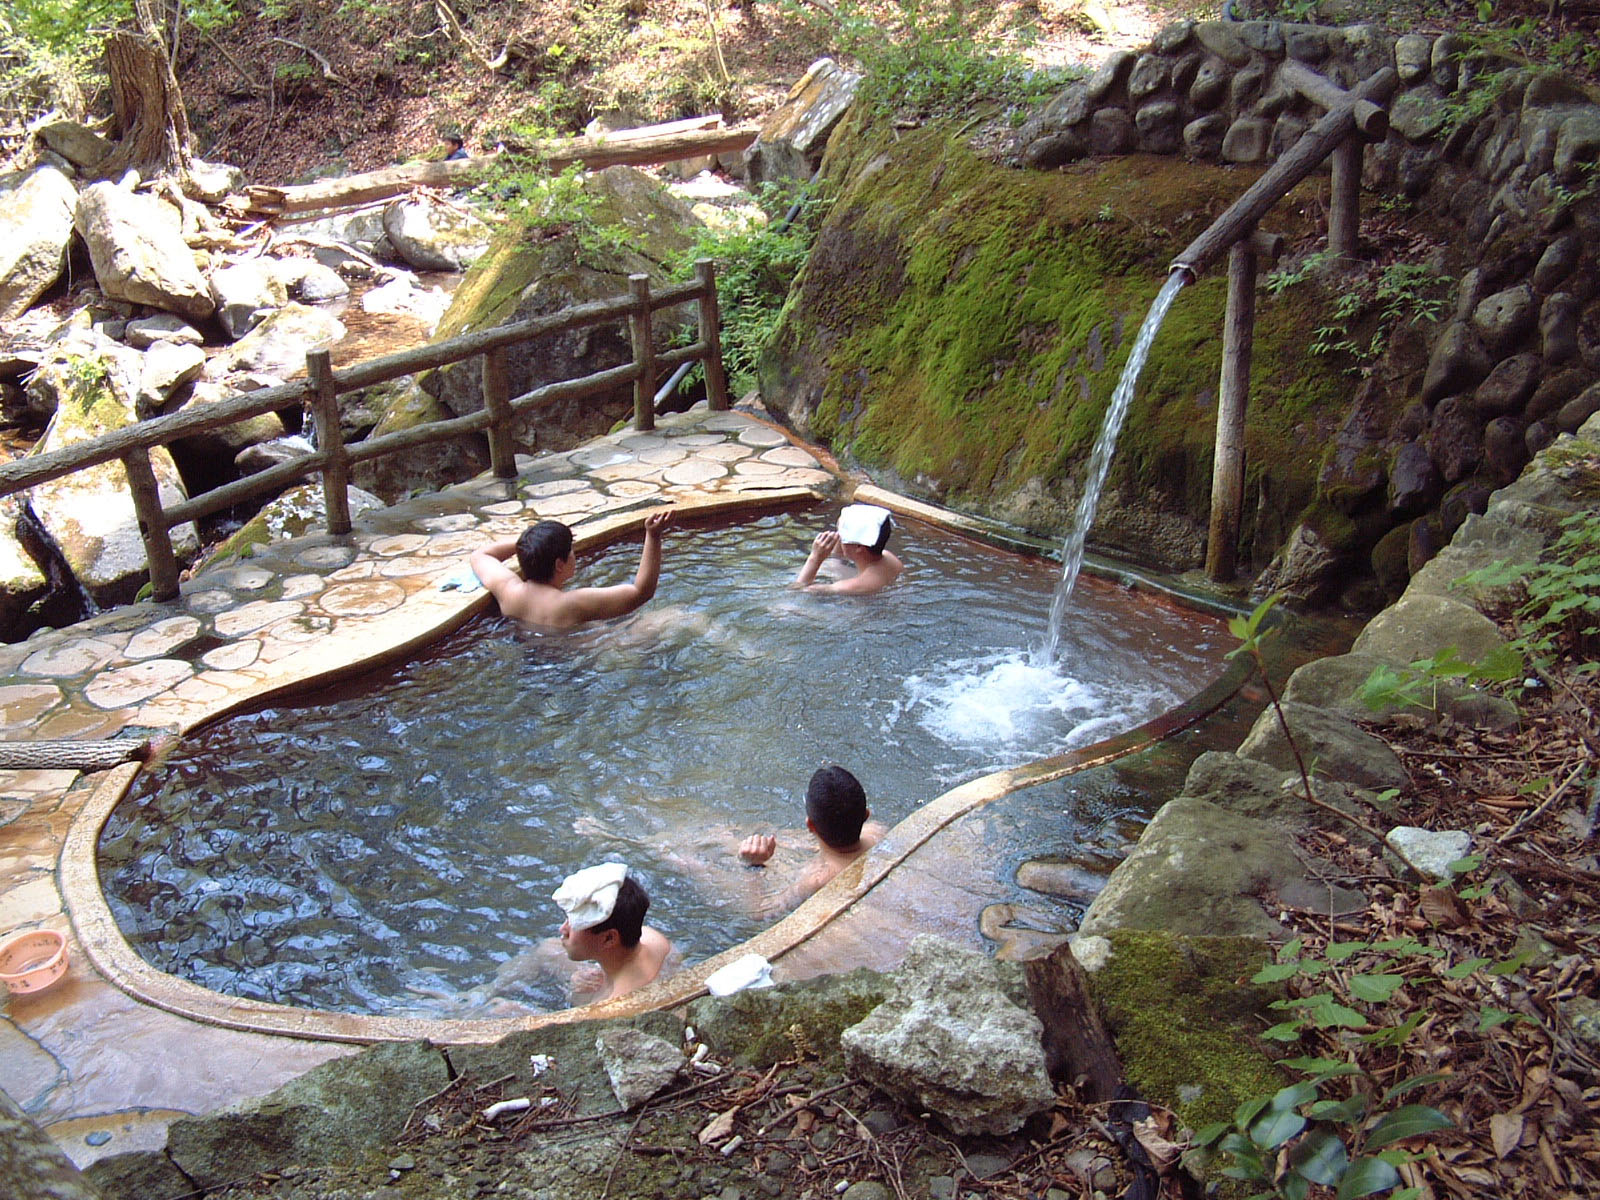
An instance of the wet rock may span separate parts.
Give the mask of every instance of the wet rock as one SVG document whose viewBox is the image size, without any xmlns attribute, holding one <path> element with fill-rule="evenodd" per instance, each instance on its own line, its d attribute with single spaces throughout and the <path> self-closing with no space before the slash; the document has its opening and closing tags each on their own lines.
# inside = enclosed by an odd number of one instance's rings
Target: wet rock
<svg viewBox="0 0 1600 1200">
<path fill-rule="evenodd" d="M 66 262 L 67 249 L 73 230 L 73 218 L 78 192 L 64 173 L 53 167 L 40 167 L 28 172 L 0 176 L 0 322 L 11 322 L 28 310 L 59 278 Z"/>
<path fill-rule="evenodd" d="M 129 345 L 139 349 L 147 349 L 159 342 L 164 341 L 193 346 L 201 346 L 204 340 L 200 332 L 187 322 L 172 314 L 160 313 L 152 316 L 133 320 L 127 324 L 124 335 Z"/>
<path fill-rule="evenodd" d="M 1437 554 L 1444 540 L 1440 527 L 1436 519 L 1431 515 L 1417 518 L 1407 526 L 1406 563 L 1408 572 L 1413 575 Z"/>
<path fill-rule="evenodd" d="M 180 214 L 169 204 L 157 198 L 128 191 L 110 183 L 96 183 L 83 190 L 78 198 L 74 219 L 75 228 L 87 244 L 99 288 L 107 297 L 164 309 L 193 320 L 204 320 L 215 310 L 210 291 L 183 236 Z"/>
<path fill-rule="evenodd" d="M 1471 406 L 1475 412 L 1487 417 L 1500 416 L 1518 411 L 1532 394 L 1540 379 L 1542 362 L 1537 354 L 1525 353 L 1506 359 L 1498 364 L 1472 394 Z"/>
<path fill-rule="evenodd" d="M 271 313 L 288 302 L 286 290 L 262 260 L 247 260 L 226 265 L 212 272 L 209 281 L 212 298 L 216 306 L 216 318 L 229 338 L 236 342 L 257 326 Z"/>
<path fill-rule="evenodd" d="M 329 348 L 345 335 L 345 327 L 336 318 L 322 310 L 290 301 L 271 313 L 244 337 L 208 361 L 204 374 L 206 379 L 219 380 L 230 374 L 242 372 L 262 372 L 286 378 L 305 372 L 305 355 L 311 350 Z"/>
<path fill-rule="evenodd" d="M 1361 730 L 1348 718 L 1330 710 L 1285 701 L 1280 707 L 1290 733 L 1286 735 L 1275 711 L 1265 710 L 1236 752 L 1242 757 L 1255 759 L 1282 770 L 1296 769 L 1295 746 L 1304 762 L 1317 761 L 1319 771 L 1332 778 L 1375 789 L 1404 786 L 1407 776 L 1397 757 L 1385 742 Z M 1359 652 L 1372 652 L 1358 645 Z"/>
<path fill-rule="evenodd" d="M 935 1115 L 958 1135 L 1014 1132 L 1033 1114 L 1047 1110 L 1054 1102 L 1054 1090 L 1046 1074 L 1039 1019 L 1011 1001 L 1001 986 L 992 961 L 985 955 L 924 935 L 915 939 L 902 967 L 891 977 L 889 995 L 870 1016 L 843 1032 L 841 1044 L 852 1070 L 912 1104 Z"/>
<path fill-rule="evenodd" d="M 1429 508 L 1438 497 L 1442 488 L 1440 475 L 1425 447 L 1414 441 L 1400 446 L 1388 471 L 1388 511 L 1397 516 L 1413 516 Z"/>
<path fill-rule="evenodd" d="M 1471 410 L 1464 397 L 1452 396 L 1440 402 L 1431 414 L 1428 428 L 1422 440 L 1445 482 L 1452 485 L 1472 473 L 1482 461 L 1482 421 Z"/>
</svg>

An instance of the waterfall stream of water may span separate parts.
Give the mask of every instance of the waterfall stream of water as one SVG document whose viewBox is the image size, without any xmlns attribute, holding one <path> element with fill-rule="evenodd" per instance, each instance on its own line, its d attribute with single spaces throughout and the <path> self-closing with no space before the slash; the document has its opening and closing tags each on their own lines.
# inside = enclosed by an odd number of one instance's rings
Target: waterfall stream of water
<svg viewBox="0 0 1600 1200">
<path fill-rule="evenodd" d="M 1046 643 L 1040 656 L 1042 664 L 1055 663 L 1061 640 L 1061 627 L 1068 600 L 1082 566 L 1086 541 L 1109 469 L 1117 438 L 1155 334 L 1188 276 L 1184 270 L 1174 270 L 1154 300 L 1138 333 L 1121 377 L 1111 399 L 1100 434 L 1092 451 L 1074 524 L 1063 545 L 1063 572 L 1052 601 Z"/>
</svg>

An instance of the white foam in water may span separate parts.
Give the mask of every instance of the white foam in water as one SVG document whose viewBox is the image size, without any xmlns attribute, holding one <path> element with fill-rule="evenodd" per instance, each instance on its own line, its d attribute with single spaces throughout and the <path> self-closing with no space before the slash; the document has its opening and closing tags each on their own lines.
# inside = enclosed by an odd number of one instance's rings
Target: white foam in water
<svg viewBox="0 0 1600 1200">
<path fill-rule="evenodd" d="M 1041 742 L 1061 745 L 1085 720 L 1104 723 L 1108 698 L 1098 688 L 1062 674 L 1056 665 L 1036 665 L 1025 651 L 1014 651 L 944 663 L 935 673 L 908 677 L 905 682 L 911 712 L 928 732 L 950 745 L 1008 747 L 1024 741 L 1034 748 Z"/>
</svg>

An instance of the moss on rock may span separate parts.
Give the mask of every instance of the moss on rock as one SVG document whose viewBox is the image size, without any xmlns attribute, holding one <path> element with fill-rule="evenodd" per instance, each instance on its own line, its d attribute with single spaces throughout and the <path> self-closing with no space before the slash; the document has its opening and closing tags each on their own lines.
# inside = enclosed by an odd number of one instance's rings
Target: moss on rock
<svg viewBox="0 0 1600 1200">
<path fill-rule="evenodd" d="M 1158 931 L 1122 930 L 1107 934 L 1114 950 L 1106 964 L 1091 977 L 1092 991 L 1121 1057 L 1128 1081 L 1144 1098 L 1173 1108 L 1184 1123 L 1195 1126 L 1229 1117 L 1242 1099 L 1276 1090 L 1286 1081 L 1256 1034 L 1270 1022 L 1267 1005 L 1282 992 L 1247 982 L 1269 956 L 1264 943 L 1248 938 L 1183 937 Z"/>
</svg>

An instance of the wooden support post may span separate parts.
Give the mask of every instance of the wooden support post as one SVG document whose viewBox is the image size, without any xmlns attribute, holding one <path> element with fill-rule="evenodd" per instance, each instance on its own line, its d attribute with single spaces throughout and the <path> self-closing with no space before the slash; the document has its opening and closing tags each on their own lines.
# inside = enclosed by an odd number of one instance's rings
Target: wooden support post
<svg viewBox="0 0 1600 1200">
<path fill-rule="evenodd" d="M 513 427 L 514 417 L 510 402 L 509 372 L 504 347 L 494 347 L 484 353 L 482 364 L 482 388 L 485 406 L 490 418 L 487 434 L 490 448 L 491 467 L 496 477 L 503 479 L 515 479 L 516 473 Z"/>
<path fill-rule="evenodd" d="M 720 316 L 714 266 L 710 259 L 701 259 L 696 262 L 695 272 L 697 285 L 701 290 L 698 306 L 698 340 L 707 347 L 704 366 L 709 406 L 714 411 L 724 411 L 731 407 L 720 343 Z"/>
<path fill-rule="evenodd" d="M 643 432 L 654 429 L 654 401 L 655 375 L 649 278 L 646 274 L 631 274 L 629 278 L 629 288 L 633 306 L 629 314 L 629 323 L 633 360 L 637 373 L 634 382 L 634 406 L 635 428 Z"/>
<path fill-rule="evenodd" d="M 1254 299 L 1257 269 L 1257 253 L 1253 228 L 1231 248 L 1223 341 L 1206 568 L 1208 578 L 1219 583 L 1231 581 L 1235 572 L 1239 526 L 1243 495 L 1244 434 L 1253 343 Z"/>
<path fill-rule="evenodd" d="M 179 572 L 159 493 L 159 487 L 146 448 L 135 448 L 124 454 L 122 458 L 141 536 L 144 542 L 153 598 L 158 601 L 174 599 L 179 595 Z"/>
<path fill-rule="evenodd" d="M 1054 1082 L 1074 1085 L 1082 1099 L 1094 1105 L 1114 1099 L 1123 1074 L 1113 1041 L 1099 1019 L 1083 970 L 1066 942 L 1049 951 L 1041 950 L 1021 960 L 1031 1006 L 1044 1027 L 1042 1039 L 1047 1072 Z"/>
<path fill-rule="evenodd" d="M 1362 166 L 1363 145 L 1355 136 L 1344 139 L 1331 153 L 1332 174 L 1328 234 L 1328 250 L 1337 258 L 1352 258 L 1356 257 L 1360 216 L 1359 205 L 1359 191 Z"/>
<path fill-rule="evenodd" d="M 311 399 L 317 432 L 317 455 L 322 461 L 322 474 L 327 531 L 332 535 L 349 534 L 351 527 L 348 497 L 349 466 L 341 428 L 336 387 L 329 352 L 323 349 L 307 353 L 307 371 L 313 387 Z"/>
</svg>

